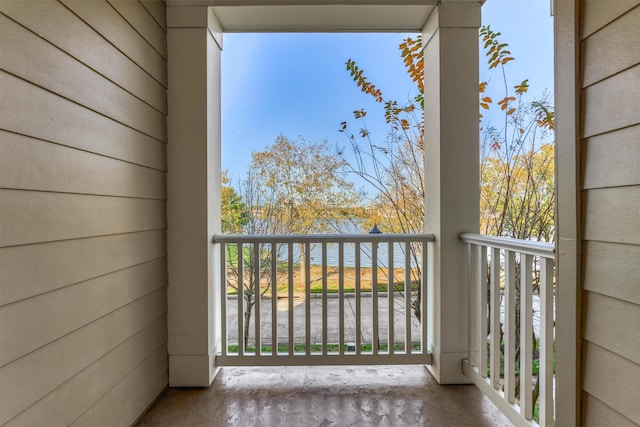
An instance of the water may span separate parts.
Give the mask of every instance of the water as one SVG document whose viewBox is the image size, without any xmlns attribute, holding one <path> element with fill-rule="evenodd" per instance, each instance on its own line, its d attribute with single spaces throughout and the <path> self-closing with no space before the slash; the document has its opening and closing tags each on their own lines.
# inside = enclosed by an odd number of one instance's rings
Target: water
<svg viewBox="0 0 640 427">
<path fill-rule="evenodd" d="M 362 234 L 362 226 L 365 220 L 359 219 L 345 219 L 347 220 L 332 221 L 329 225 L 331 234 Z M 395 243 L 393 246 L 393 267 L 405 267 L 405 243 Z M 372 243 L 361 243 L 360 248 L 360 263 L 361 267 L 372 267 Z M 377 253 L 378 263 L 378 267 L 389 267 L 389 243 L 378 243 Z M 344 243 L 344 267 L 355 267 L 355 243 Z M 329 243 L 327 246 L 327 266 L 338 266 L 339 260 L 339 251 L 337 243 Z M 310 265 L 322 265 L 322 244 L 311 245 L 310 260 Z M 295 262 L 300 262 L 300 245 L 294 245 L 294 258 Z M 410 264 L 413 268 L 418 264 L 412 255 L 410 260 Z M 281 252 L 283 259 L 286 259 L 286 248 L 283 248 Z"/>
<path fill-rule="evenodd" d="M 370 243 L 361 243 L 360 248 L 360 263 L 361 267 L 372 267 L 372 248 Z M 393 267 L 404 267 L 405 263 L 405 249 L 403 244 L 395 243 L 393 250 Z M 389 267 L 389 244 L 385 243 L 379 243 L 377 252 L 378 266 L 385 267 Z M 351 243 L 344 243 L 344 266 L 349 267 L 355 267 L 355 255 L 356 251 L 355 244 Z M 328 266 L 338 266 L 339 260 L 338 243 L 329 243 L 327 246 L 327 258 L 326 262 Z M 322 244 L 311 245 L 310 260 L 310 265 L 322 265 Z M 300 262 L 300 249 L 299 245 L 294 245 L 294 260 Z M 410 265 L 415 266 L 413 258 Z"/>
</svg>

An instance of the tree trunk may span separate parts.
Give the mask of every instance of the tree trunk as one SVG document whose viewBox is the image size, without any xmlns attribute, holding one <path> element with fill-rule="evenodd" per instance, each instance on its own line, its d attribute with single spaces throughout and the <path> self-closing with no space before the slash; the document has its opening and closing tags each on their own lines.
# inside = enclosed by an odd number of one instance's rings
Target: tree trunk
<svg viewBox="0 0 640 427">
<path fill-rule="evenodd" d="M 300 276 L 301 284 L 306 287 L 306 254 L 305 245 L 304 243 L 300 243 L 299 247 L 300 259 Z"/>
<path fill-rule="evenodd" d="M 247 351 L 248 347 L 249 333 L 250 329 L 249 325 L 251 317 L 251 312 L 253 305 L 253 298 L 248 294 L 245 299 L 246 301 L 246 306 L 244 314 L 244 348 L 243 346 L 244 351 Z"/>
</svg>

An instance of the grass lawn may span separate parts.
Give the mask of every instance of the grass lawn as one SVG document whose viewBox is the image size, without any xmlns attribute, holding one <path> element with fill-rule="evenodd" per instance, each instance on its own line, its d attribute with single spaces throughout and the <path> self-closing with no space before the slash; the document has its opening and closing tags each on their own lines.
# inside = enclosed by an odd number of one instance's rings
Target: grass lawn
<svg viewBox="0 0 640 427">
<path fill-rule="evenodd" d="M 312 265 L 308 268 L 310 272 L 310 293 L 323 293 L 323 275 L 322 266 Z M 335 266 L 327 266 L 326 279 L 328 293 L 339 293 L 339 268 Z M 278 280 L 277 292 L 281 296 L 285 296 L 288 291 L 288 269 L 286 265 L 279 265 L 277 274 Z M 356 272 L 354 267 L 344 267 L 344 288 L 346 293 L 354 293 L 356 284 Z M 372 286 L 372 267 L 360 267 L 360 288 L 362 292 L 371 292 Z M 294 268 L 294 276 L 293 280 L 294 294 L 305 294 L 305 284 L 300 265 L 296 264 Z M 388 268 L 378 267 L 377 278 L 378 291 L 386 293 L 388 286 Z M 405 270 L 401 268 L 394 268 L 394 291 L 404 291 L 404 280 Z M 229 268 L 227 274 L 229 285 L 227 289 L 228 295 L 237 295 L 237 277 L 233 270 Z M 418 273 L 416 269 L 412 271 L 411 289 L 415 291 L 418 287 Z M 268 271 L 261 281 L 261 290 L 267 284 Z M 264 295 L 270 296 L 271 292 L 269 288 Z M 245 282 L 249 273 L 245 271 Z"/>
</svg>

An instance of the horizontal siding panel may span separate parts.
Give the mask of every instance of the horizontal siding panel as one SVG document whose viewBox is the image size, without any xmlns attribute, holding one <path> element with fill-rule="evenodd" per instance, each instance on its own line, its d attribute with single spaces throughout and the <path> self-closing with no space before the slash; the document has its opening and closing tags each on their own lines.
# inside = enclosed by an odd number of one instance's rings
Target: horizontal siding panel
<svg viewBox="0 0 640 427">
<path fill-rule="evenodd" d="M 167 272 L 165 259 L 160 259 L 119 271 L 31 298 L 0 308 L 0 323 L 4 326 L 0 331 L 0 367 L 61 337 L 94 321 L 99 318 L 152 292 L 167 285 Z"/>
<path fill-rule="evenodd" d="M 616 298 L 624 301 L 640 305 L 640 287 L 637 282 L 640 277 L 640 246 L 632 245 L 586 241 L 583 246 L 584 266 L 583 286 L 585 290 Z"/>
<path fill-rule="evenodd" d="M 154 19 L 143 6 L 142 4 L 136 1 L 126 0 L 107 0 L 121 15 L 125 17 L 126 21 L 166 60 L 167 56 L 166 34 Z"/>
<path fill-rule="evenodd" d="M 0 91 L 4 100 L 0 105 L 0 128 L 5 130 L 115 158 L 161 170 L 166 170 L 166 145 L 153 138 L 77 104 L 4 72 L 0 71 Z M 24 120 L 27 116 L 31 120 Z"/>
<path fill-rule="evenodd" d="M 166 199 L 165 172 L 136 165 L 119 160 L 11 133 L 0 131 L 0 137 L 4 143 L 0 147 L 0 168 L 3 172 L 0 178 L 0 187 L 7 188 L 57 192 L 159 199 Z M 30 169 L 37 173 L 23 173 Z"/>
<path fill-rule="evenodd" d="M 585 226 L 584 239 L 592 240 L 640 245 L 640 209 L 640 186 L 632 186 L 628 187 L 618 187 L 583 191 L 583 197 L 585 205 Z"/>
<path fill-rule="evenodd" d="M 19 414 L 78 373 L 92 364 L 132 336 L 145 329 L 155 320 L 166 313 L 166 289 L 162 289 L 138 300 L 80 329 L 70 333 L 62 338 L 3 367 L 0 371 L 0 400 L 2 407 L 0 411 L 0 425 Z"/>
<path fill-rule="evenodd" d="M 109 425 L 129 427 L 138 419 L 141 414 L 166 387 L 168 382 L 167 367 L 167 354 L 166 346 L 158 349 L 115 387 L 106 394 L 102 400 L 92 407 L 76 421 L 71 425 L 92 427 L 103 425 Z M 114 417 L 113 408 L 118 408 L 118 415 Z"/>
<path fill-rule="evenodd" d="M 47 1 L 5 1 L 0 4 L 2 12 L 59 48 L 125 89 L 163 113 L 167 113 L 166 88 L 106 40 L 98 33 L 89 27 L 66 7 L 57 1 L 49 0 Z M 66 31 L 59 31 L 62 27 Z"/>
<path fill-rule="evenodd" d="M 583 389 L 587 392 L 634 422 L 640 424 L 640 386 L 640 366 L 597 345 L 585 341 L 583 346 L 584 350 L 583 360 L 584 364 Z"/>
<path fill-rule="evenodd" d="M 635 125 L 640 124 L 640 87 L 637 83 L 640 79 L 640 65 L 638 65 L 582 90 L 584 115 L 583 124 L 583 138 Z"/>
<path fill-rule="evenodd" d="M 145 372 L 146 376 L 137 376 L 140 381 L 157 381 L 157 378 L 167 377 L 166 368 L 159 360 L 162 354 L 166 361 L 166 316 L 160 316 L 157 320 L 116 347 L 104 356 L 77 374 L 10 421 L 6 426 L 37 426 L 46 424 L 53 426 L 69 425 L 82 416 L 84 412 L 121 383 L 127 380 L 143 367 L 150 367 L 151 372 Z M 111 425 L 107 418 L 94 425 Z M 121 406 L 113 406 L 111 416 L 113 420 L 113 409 Z"/>
<path fill-rule="evenodd" d="M 147 72 L 166 87 L 167 83 L 167 77 L 166 62 L 159 53 L 152 49 L 150 45 L 119 15 L 115 9 L 104 0 L 96 0 L 88 2 L 84 0 L 59 0 L 72 11 Z"/>
<path fill-rule="evenodd" d="M 583 141 L 584 149 L 583 153 L 584 163 L 584 176 L 583 189 L 633 185 L 640 185 L 640 124 L 616 131 L 589 138 Z"/>
<path fill-rule="evenodd" d="M 0 35 L 5 46 L 2 69 L 95 111 L 162 141 L 166 141 L 166 115 L 150 106 L 69 55 L 58 49 L 28 30 L 0 14 Z"/>
<path fill-rule="evenodd" d="M 166 228 L 165 202 L 157 200 L 81 195 L 59 193 L 29 192 L 14 190 L 0 190 L 0 244 L 8 246 L 96 236 Z"/>
<path fill-rule="evenodd" d="M 153 230 L 143 232 L 131 233 L 20 246 L 0 248 L 0 306 L 104 275 L 167 256 L 165 230 Z"/>
<path fill-rule="evenodd" d="M 638 53 L 638 46 L 640 46 L 640 32 L 638 28 L 640 24 L 640 7 L 636 7 L 582 42 L 581 49 L 583 67 L 584 71 L 582 86 L 586 87 L 611 75 L 638 64 L 640 60 Z"/>
<path fill-rule="evenodd" d="M 161 28 L 166 31 L 166 8 L 165 4 L 163 0 L 140 0 L 140 2 L 145 8 L 150 13 Z"/>
<path fill-rule="evenodd" d="M 582 405 L 583 421 L 583 427 L 614 427 L 637 427 L 637 425 L 594 397 L 586 393 L 583 393 Z"/>
<path fill-rule="evenodd" d="M 582 11 L 580 31 L 581 31 L 580 38 L 584 38 L 597 31 L 629 10 L 640 4 L 640 0 L 593 0 L 595 1 L 581 2 L 580 10 Z"/>
<path fill-rule="evenodd" d="M 591 292 L 585 292 L 583 309 L 585 315 L 583 333 L 583 337 L 589 341 L 609 350 L 640 365 L 640 306 Z"/>
</svg>

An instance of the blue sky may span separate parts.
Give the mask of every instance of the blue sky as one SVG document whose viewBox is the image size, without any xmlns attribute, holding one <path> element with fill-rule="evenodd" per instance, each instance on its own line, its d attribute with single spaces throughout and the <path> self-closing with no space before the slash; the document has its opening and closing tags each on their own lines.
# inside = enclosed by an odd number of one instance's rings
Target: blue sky
<svg viewBox="0 0 640 427">
<path fill-rule="evenodd" d="M 227 169 L 233 181 L 241 180 L 249 164 L 252 151 L 259 151 L 281 134 L 295 140 L 299 136 L 311 141 L 328 140 L 330 144 L 344 146 L 345 136 L 337 131 L 343 120 L 353 121 L 352 110 L 363 108 L 368 111 L 367 124 L 375 140 L 383 140 L 387 131 L 382 114 L 382 107 L 360 92 L 345 69 L 345 62 L 349 59 L 355 60 L 366 76 L 382 90 L 385 98 L 403 101 L 415 94 L 415 87 L 406 74 L 397 45 L 410 34 L 389 33 L 385 34 L 250 34 L 225 34 L 224 49 L 222 56 L 222 167 Z M 517 60 L 509 63 L 509 82 L 511 86 L 528 77 L 532 95 L 540 95 L 545 89 L 553 91 L 553 21 L 549 13 L 549 0 L 488 0 L 483 7 L 483 24 L 502 33 L 501 41 L 508 43 L 510 51 Z M 481 57 L 480 80 L 493 80 L 497 86 L 498 75 L 486 73 L 485 58 Z M 489 95 L 498 99 L 490 90 Z"/>
</svg>

